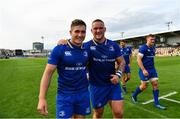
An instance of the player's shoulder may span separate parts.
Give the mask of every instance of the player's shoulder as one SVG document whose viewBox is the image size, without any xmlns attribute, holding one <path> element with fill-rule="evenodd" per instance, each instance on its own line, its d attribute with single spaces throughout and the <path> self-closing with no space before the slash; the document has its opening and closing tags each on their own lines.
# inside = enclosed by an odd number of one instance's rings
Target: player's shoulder
<svg viewBox="0 0 180 119">
<path fill-rule="evenodd" d="M 67 45 L 57 45 L 53 48 L 53 52 L 63 52 L 67 47 Z"/>
<path fill-rule="evenodd" d="M 84 43 L 82 44 L 85 46 L 91 45 L 92 41 L 93 40 L 90 40 Z"/>
<path fill-rule="evenodd" d="M 140 46 L 139 49 L 147 49 L 149 47 L 145 44 L 144 44 Z"/>
<path fill-rule="evenodd" d="M 93 42 L 94 41 L 90 40 L 88 41 L 84 43 L 83 42 L 83 46 L 85 49 L 89 49 L 90 47 L 93 43 Z"/>
<path fill-rule="evenodd" d="M 110 45 L 117 46 L 119 47 L 118 43 L 110 39 L 107 39 L 107 43 Z"/>
</svg>

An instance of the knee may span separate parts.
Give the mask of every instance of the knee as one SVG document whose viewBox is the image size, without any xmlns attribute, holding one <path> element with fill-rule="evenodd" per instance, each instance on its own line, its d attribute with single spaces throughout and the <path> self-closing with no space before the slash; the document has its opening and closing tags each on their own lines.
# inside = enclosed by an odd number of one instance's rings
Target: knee
<svg viewBox="0 0 180 119">
<path fill-rule="evenodd" d="M 93 116 L 93 118 L 102 118 L 103 114 L 103 110 L 95 110 Z"/>
<path fill-rule="evenodd" d="M 123 118 L 123 110 L 117 110 L 113 111 L 113 114 L 114 118 Z"/>
<path fill-rule="evenodd" d="M 143 90 L 144 90 L 148 87 L 147 84 L 142 84 L 141 86 L 140 84 L 140 89 Z"/>
<path fill-rule="evenodd" d="M 158 89 L 158 83 L 156 82 L 157 83 L 153 83 L 153 88 L 154 90 Z"/>
</svg>

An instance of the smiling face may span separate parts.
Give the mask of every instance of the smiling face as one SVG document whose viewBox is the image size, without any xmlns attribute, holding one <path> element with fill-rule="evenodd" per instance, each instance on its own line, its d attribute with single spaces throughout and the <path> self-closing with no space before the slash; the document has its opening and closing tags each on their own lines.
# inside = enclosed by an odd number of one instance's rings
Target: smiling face
<svg viewBox="0 0 180 119">
<path fill-rule="evenodd" d="M 92 23 L 92 27 L 91 31 L 93 35 L 93 39 L 97 41 L 98 42 L 104 41 L 105 39 L 105 33 L 106 29 L 103 22 L 99 21 L 95 21 Z"/>
<path fill-rule="evenodd" d="M 84 41 L 86 34 L 86 27 L 84 25 L 80 25 L 78 26 L 73 26 L 70 31 L 71 39 L 71 40 L 73 44 L 78 46 L 82 45 L 83 40 Z"/>
<path fill-rule="evenodd" d="M 70 33 L 71 37 L 71 41 L 74 45 L 81 46 L 83 41 L 84 41 L 86 34 L 86 26 L 85 22 L 79 19 L 76 19 L 72 21 L 71 26 Z"/>
</svg>

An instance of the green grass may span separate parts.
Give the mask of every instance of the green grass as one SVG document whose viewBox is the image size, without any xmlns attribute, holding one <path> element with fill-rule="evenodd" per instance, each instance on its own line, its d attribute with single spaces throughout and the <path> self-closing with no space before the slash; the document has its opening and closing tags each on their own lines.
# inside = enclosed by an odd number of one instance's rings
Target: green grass
<svg viewBox="0 0 180 119">
<path fill-rule="evenodd" d="M 5 59 L 7 60 L 1 59 L 0 62 L 0 118 L 9 118 L 11 117 L 18 118 L 24 117 L 29 118 L 39 118 L 44 117 L 37 113 L 36 109 L 38 101 L 39 86 L 41 77 L 47 61 L 46 59 L 35 58 L 37 59 Z M 131 94 L 140 83 L 138 75 L 138 68 L 137 63 L 135 58 L 134 58 L 131 71 L 132 72 L 132 76 L 131 80 L 127 84 L 128 94 L 125 96 L 124 113 L 124 118 L 180 118 L 180 104 L 172 102 L 165 100 L 160 100 L 160 104 L 161 103 L 169 108 L 166 110 L 159 110 L 154 107 L 152 102 L 146 105 L 140 104 L 143 102 L 148 100 L 153 99 L 152 92 L 152 88 L 150 83 L 148 89 L 139 95 L 138 98 L 139 103 L 135 104 L 131 103 L 130 96 Z M 180 57 L 159 57 L 155 59 L 155 62 L 159 77 L 159 82 L 160 96 L 165 95 L 176 90 L 178 93 L 169 97 L 168 98 L 180 101 Z M 55 100 L 57 84 L 57 74 L 55 73 L 52 80 L 50 87 L 48 91 L 47 99 L 48 103 L 49 118 L 55 117 Z M 106 106 L 105 109 L 104 117 L 111 118 L 112 114 L 109 106 Z M 87 117 L 92 117 L 91 115 Z"/>
</svg>

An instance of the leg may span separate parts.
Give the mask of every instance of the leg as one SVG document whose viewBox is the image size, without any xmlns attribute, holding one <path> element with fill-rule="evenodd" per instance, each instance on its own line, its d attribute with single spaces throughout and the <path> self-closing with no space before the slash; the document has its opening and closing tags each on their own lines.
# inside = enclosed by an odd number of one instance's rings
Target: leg
<svg viewBox="0 0 180 119">
<path fill-rule="evenodd" d="M 74 118 L 78 118 L 77 119 L 81 118 L 85 118 L 85 116 L 90 114 L 91 113 L 90 100 L 89 91 L 85 91 L 87 92 L 83 92 L 76 94 L 76 99 L 73 105 L 74 107 Z"/>
<path fill-rule="evenodd" d="M 123 118 L 123 95 L 122 94 L 120 85 L 118 84 L 119 85 L 115 85 L 111 87 L 111 91 L 109 95 L 109 103 L 112 110 L 113 116 L 113 118 Z"/>
<path fill-rule="evenodd" d="M 118 118 L 117 119 L 123 118 L 123 111 L 124 113 L 123 106 L 123 100 L 112 100 L 110 101 L 109 102 L 109 103 L 112 109 L 113 117 L 114 119 Z"/>
<path fill-rule="evenodd" d="M 160 104 L 159 103 L 158 97 L 159 95 L 158 85 L 158 81 L 157 80 L 153 80 L 151 83 L 153 88 L 153 93 L 155 106 L 156 105 Z"/>
<path fill-rule="evenodd" d="M 56 118 L 70 118 L 72 117 L 74 112 L 73 107 L 74 96 L 68 95 L 69 96 L 62 94 L 58 94 L 56 100 Z"/>
<path fill-rule="evenodd" d="M 76 119 L 85 119 L 85 116 L 76 114 L 74 114 L 73 118 Z"/>
<path fill-rule="evenodd" d="M 158 101 L 159 93 L 158 86 L 158 82 L 157 78 L 152 78 L 151 84 L 152 84 L 153 89 L 154 103 L 155 107 L 157 107 L 157 108 L 165 110 L 167 108 L 159 104 L 159 99 Z M 154 80 L 153 81 L 153 79 L 154 79 Z"/>
<path fill-rule="evenodd" d="M 102 108 L 94 109 L 93 112 L 93 119 L 95 119 L 102 118 L 104 110 L 103 106 Z"/>
<path fill-rule="evenodd" d="M 124 91 L 125 95 L 126 93 L 126 83 L 127 77 L 126 73 L 123 73 L 122 80 L 122 87 Z"/>
<path fill-rule="evenodd" d="M 131 96 L 133 102 L 136 103 L 137 103 L 137 98 L 138 94 L 139 94 L 144 90 L 148 87 L 147 86 L 148 82 L 146 81 L 141 81 L 141 82 L 140 86 L 136 88 L 136 91 L 132 94 L 132 98 Z"/>
<path fill-rule="evenodd" d="M 131 73 L 127 73 L 127 77 L 125 81 L 125 82 L 129 81 L 131 77 Z"/>
</svg>

